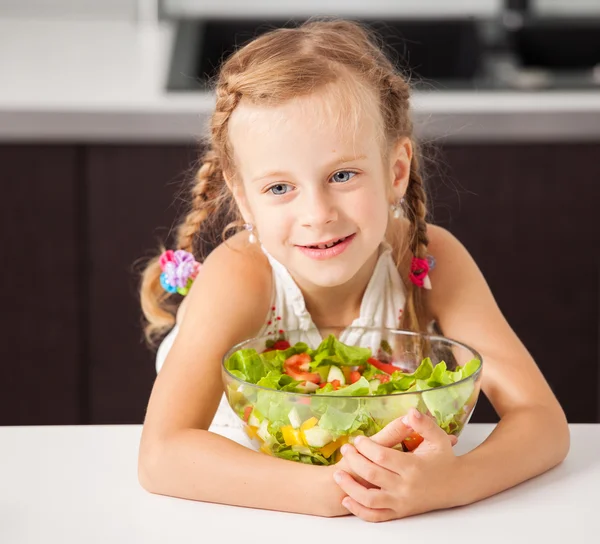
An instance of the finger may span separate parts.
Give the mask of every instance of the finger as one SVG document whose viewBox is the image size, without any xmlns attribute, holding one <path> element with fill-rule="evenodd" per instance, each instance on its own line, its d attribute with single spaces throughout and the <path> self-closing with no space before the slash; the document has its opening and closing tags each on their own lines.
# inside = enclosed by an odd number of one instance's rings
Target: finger
<svg viewBox="0 0 600 544">
<path fill-rule="evenodd" d="M 450 440 L 451 446 L 453 447 L 457 444 L 458 440 L 458 438 L 454 435 L 448 435 L 448 436 Z"/>
<path fill-rule="evenodd" d="M 398 475 L 386 469 L 375 464 L 358 452 L 353 446 L 347 444 L 343 446 L 342 452 L 343 456 L 352 472 L 354 472 L 357 476 L 378 487 L 388 487 L 395 477 L 398 478 Z"/>
<path fill-rule="evenodd" d="M 369 508 L 375 508 L 379 509 L 387 507 L 389 498 L 384 492 L 377 488 L 372 488 L 368 489 L 357 482 L 351 475 L 344 471 L 340 470 L 334 473 L 334 479 L 341 489 L 349 496 L 359 503 Z"/>
<path fill-rule="evenodd" d="M 410 411 L 408 415 L 403 418 L 406 425 L 410 426 L 416 432 L 422 436 L 425 441 L 437 446 L 444 446 L 448 444 L 448 435 L 440 428 L 432 417 L 425 415 L 413 408 Z"/>
<path fill-rule="evenodd" d="M 373 509 L 365 507 L 350 497 L 345 497 L 342 502 L 343 506 L 356 516 L 366 521 L 373 522 L 380 522 L 389 520 L 395 517 L 393 510 L 387 509 Z"/>
<path fill-rule="evenodd" d="M 397 418 L 384 427 L 381 431 L 370 437 L 371 440 L 382 446 L 393 448 L 399 444 L 413 432 L 405 423 L 402 418 Z"/>
<path fill-rule="evenodd" d="M 397 450 L 379 445 L 367 437 L 360 436 L 355 439 L 354 446 L 358 452 L 369 460 L 395 474 L 400 474 L 404 462 L 410 462 L 410 457 L 407 457 L 407 454 Z"/>
</svg>

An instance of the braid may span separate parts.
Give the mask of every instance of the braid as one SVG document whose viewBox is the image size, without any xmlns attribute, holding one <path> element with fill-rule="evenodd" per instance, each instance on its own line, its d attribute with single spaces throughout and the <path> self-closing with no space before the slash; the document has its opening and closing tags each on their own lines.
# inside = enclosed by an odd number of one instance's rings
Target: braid
<svg viewBox="0 0 600 544">
<path fill-rule="evenodd" d="M 220 187 L 223 183 L 223 176 L 217 156 L 213 150 L 209 150 L 203 158 L 203 162 L 196 175 L 194 184 L 191 193 L 191 209 L 188 213 L 185 219 L 178 228 L 177 241 L 177 248 L 194 253 L 194 241 L 199 232 L 202 223 L 215 208 L 215 201 L 218 197 Z"/>
<path fill-rule="evenodd" d="M 408 218 L 410 222 L 409 235 L 409 246 L 411 257 L 426 258 L 429 241 L 427 233 L 426 217 L 427 213 L 426 202 L 426 195 L 420 171 L 418 159 L 414 156 L 411 162 L 409 181 L 405 196 Z M 423 332 L 424 326 L 420 319 L 423 314 L 423 300 L 422 289 L 416 286 L 408 279 L 407 284 L 407 297 L 405 310 L 402 316 L 400 327 L 404 329 Z"/>
</svg>

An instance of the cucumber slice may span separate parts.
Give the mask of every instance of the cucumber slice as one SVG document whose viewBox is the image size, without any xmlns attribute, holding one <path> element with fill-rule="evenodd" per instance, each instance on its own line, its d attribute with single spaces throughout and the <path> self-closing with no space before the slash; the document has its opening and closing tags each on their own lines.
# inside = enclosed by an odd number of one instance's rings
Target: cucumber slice
<svg viewBox="0 0 600 544">
<path fill-rule="evenodd" d="M 340 368 L 334 365 L 331 365 L 328 376 L 327 381 L 331 383 L 335 380 L 338 380 L 340 383 L 340 385 L 345 385 L 346 381 L 343 373 Z"/>
<path fill-rule="evenodd" d="M 320 448 L 333 441 L 333 437 L 327 430 L 323 429 L 317 426 L 311 428 L 304 431 L 305 438 L 308 445 L 315 448 Z"/>
<path fill-rule="evenodd" d="M 300 428 L 302 421 L 296 407 L 293 407 L 290 411 L 288 415 L 288 417 L 293 428 L 296 429 Z"/>
</svg>

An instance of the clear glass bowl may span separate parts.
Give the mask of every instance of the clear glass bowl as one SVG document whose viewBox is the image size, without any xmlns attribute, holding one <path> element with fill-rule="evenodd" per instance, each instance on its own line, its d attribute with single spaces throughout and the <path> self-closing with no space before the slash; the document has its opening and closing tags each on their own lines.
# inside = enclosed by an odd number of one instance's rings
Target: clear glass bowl
<svg viewBox="0 0 600 544">
<path fill-rule="evenodd" d="M 260 354 L 273 345 L 273 336 L 256 337 L 234 346 L 225 356 L 222 367 L 222 374 L 226 397 L 254 449 L 270 455 L 306 463 L 324 465 L 334 464 L 341 459 L 340 447 L 347 442 L 352 442 L 356 435 L 371 436 L 396 418 L 406 415 L 412 407 L 432 417 L 445 432 L 458 436 L 469 421 L 479 396 L 483 360 L 475 350 L 461 343 L 441 336 L 427 335 L 392 329 L 350 328 L 330 328 L 325 331 L 287 331 L 284 338 L 292 345 L 302 341 L 315 350 L 323 338 L 331 333 L 344 344 L 371 348 L 374 358 L 385 359 L 404 373 L 413 373 L 425 358 L 430 357 L 433 367 L 443 360 L 450 371 L 474 359 L 480 361 L 479 368 L 468 377 L 449 384 L 420 391 L 404 392 L 373 396 L 341 396 L 290 392 L 266 388 L 240 379 L 227 370 L 225 363 L 234 352 L 241 349 L 254 349 Z M 418 444 L 420 437 L 416 435 L 397 446 L 406 451 L 411 451 Z"/>
</svg>

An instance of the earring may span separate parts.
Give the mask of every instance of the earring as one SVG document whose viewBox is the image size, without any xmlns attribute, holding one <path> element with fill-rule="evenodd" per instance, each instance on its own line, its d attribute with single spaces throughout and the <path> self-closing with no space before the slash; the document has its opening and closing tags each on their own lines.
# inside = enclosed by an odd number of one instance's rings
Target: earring
<svg viewBox="0 0 600 544">
<path fill-rule="evenodd" d="M 402 198 L 399 204 L 393 204 L 389 207 L 392 212 L 394 219 L 399 219 L 403 214 L 402 210 L 402 206 L 404 203 L 404 198 Z"/>
<path fill-rule="evenodd" d="M 250 234 L 248 239 L 251 244 L 256 243 L 257 239 L 254 233 L 254 225 L 250 223 L 246 223 L 245 222 L 244 227 Z"/>
</svg>

